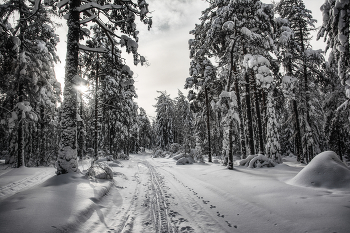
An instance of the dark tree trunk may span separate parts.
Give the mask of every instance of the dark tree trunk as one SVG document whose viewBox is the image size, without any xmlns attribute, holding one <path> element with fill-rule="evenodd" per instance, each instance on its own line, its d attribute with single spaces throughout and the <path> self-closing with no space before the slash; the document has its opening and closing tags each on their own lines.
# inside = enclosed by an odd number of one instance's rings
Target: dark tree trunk
<svg viewBox="0 0 350 233">
<path fill-rule="evenodd" d="M 23 114 L 21 109 L 19 109 L 18 120 L 17 139 L 17 143 L 18 147 L 17 151 L 16 168 L 20 167 L 24 165 L 24 119 L 22 116 Z M 21 42 L 19 50 L 19 54 L 23 53 L 24 51 L 24 34 L 26 27 L 25 20 L 23 20 L 25 17 L 22 7 L 23 1 L 19 0 L 19 11 L 20 17 L 19 21 L 20 23 L 20 31 L 19 36 L 18 36 Z M 24 85 L 23 83 L 24 81 L 21 74 L 20 73 L 23 67 L 24 67 L 18 55 L 18 65 L 19 67 L 17 76 L 18 86 L 18 102 L 22 102 L 23 104 L 25 92 L 24 91 Z"/>
<path fill-rule="evenodd" d="M 79 40 L 80 34 L 79 12 L 75 9 L 81 5 L 81 0 L 71 0 L 69 4 L 69 17 L 67 23 L 68 27 L 67 46 L 66 64 L 65 73 L 65 85 L 63 94 L 64 96 L 64 100 L 62 106 L 61 122 L 62 128 L 60 148 L 58 153 L 57 168 L 57 175 L 71 172 L 75 172 L 78 170 L 77 157 L 77 122 L 76 118 L 77 112 L 77 92 L 74 86 L 74 80 L 76 75 L 78 75 Z"/>
<path fill-rule="evenodd" d="M 254 142 L 253 129 L 252 118 L 251 109 L 250 90 L 250 81 L 248 71 L 246 71 L 244 75 L 245 77 L 245 87 L 246 91 L 245 95 L 246 105 L 247 125 L 248 129 L 248 140 L 250 152 L 250 154 L 255 154 Z"/>
<path fill-rule="evenodd" d="M 210 131 L 210 114 L 209 103 L 207 87 L 206 86 L 204 87 L 205 91 L 205 95 L 206 107 L 207 123 L 207 127 L 208 141 L 208 162 L 212 162 L 211 148 Z"/>
<path fill-rule="evenodd" d="M 18 144 L 17 156 L 16 167 L 18 168 L 24 165 L 24 118 L 22 118 L 22 110 L 19 110 L 18 119 L 18 128 L 17 132 L 18 136 L 18 140 L 17 144 Z M 18 93 L 19 97 L 18 100 L 19 102 L 23 102 L 24 98 L 24 89 L 23 84 L 21 78 L 18 80 L 20 81 L 19 86 Z"/>
<path fill-rule="evenodd" d="M 297 103 L 295 99 L 293 101 L 293 108 L 295 119 L 295 123 L 296 137 L 295 135 L 296 146 L 297 160 L 300 161 L 302 152 L 301 135 L 299 119 L 299 114 L 297 106 Z"/>
<path fill-rule="evenodd" d="M 97 160 L 98 156 L 98 94 L 99 76 L 99 63 L 98 58 L 99 60 L 99 56 L 97 53 L 96 66 L 96 70 L 95 87 L 95 112 L 94 110 L 95 118 L 95 122 L 94 127 L 95 125 L 94 134 L 94 160 Z"/>
<path fill-rule="evenodd" d="M 258 131 L 259 152 L 260 154 L 264 154 L 263 134 L 262 129 L 262 123 L 260 111 L 260 93 L 257 87 L 256 81 L 254 79 L 253 90 L 254 88 L 255 100 L 255 105 L 257 121 Z"/>
<path fill-rule="evenodd" d="M 84 151 L 84 137 L 83 133 L 84 123 L 82 118 L 83 112 L 83 106 L 82 93 L 80 93 L 80 99 L 79 114 L 81 118 L 81 121 L 78 122 L 78 149 L 77 151 L 79 159 L 82 160 Z"/>
<path fill-rule="evenodd" d="M 40 141 L 39 155 L 40 153 L 39 160 L 39 165 L 44 166 L 45 164 L 45 141 L 46 139 L 44 133 L 45 135 L 45 120 L 44 122 L 45 114 L 45 107 L 42 105 L 39 106 L 40 110 L 40 138 L 39 143 Z"/>
</svg>

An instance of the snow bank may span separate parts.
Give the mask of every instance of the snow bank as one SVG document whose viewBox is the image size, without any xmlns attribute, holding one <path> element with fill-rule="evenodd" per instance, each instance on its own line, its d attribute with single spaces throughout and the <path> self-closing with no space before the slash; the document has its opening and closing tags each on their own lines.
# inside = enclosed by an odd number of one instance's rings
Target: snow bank
<svg viewBox="0 0 350 233">
<path fill-rule="evenodd" d="M 338 157 L 336 153 L 331 151 L 326 151 L 319 154 L 304 168 L 293 178 L 286 183 L 297 186 L 314 187 L 319 187 L 332 189 L 343 188 L 350 188 L 350 168 L 345 165 Z"/>
<path fill-rule="evenodd" d="M 97 182 L 88 179 L 82 174 L 74 172 L 51 177 L 42 183 L 8 197 L 4 200 L 0 201 L 0 217 L 1 221 L 0 228 L 0 232 L 4 233 L 23 232 L 71 232 L 70 229 L 78 225 L 91 215 L 96 210 L 96 204 L 110 189 L 114 183 L 109 181 L 101 180 Z M 12 173 L 12 176 L 8 176 L 8 183 L 11 184 L 12 182 L 11 178 L 15 178 Z M 18 169 L 11 171 L 16 173 Z"/>
</svg>

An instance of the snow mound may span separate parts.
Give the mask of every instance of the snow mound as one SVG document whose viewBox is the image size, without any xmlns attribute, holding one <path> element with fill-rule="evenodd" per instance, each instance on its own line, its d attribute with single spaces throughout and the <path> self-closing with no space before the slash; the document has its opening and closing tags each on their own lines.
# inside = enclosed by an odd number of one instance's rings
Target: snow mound
<svg viewBox="0 0 350 233">
<path fill-rule="evenodd" d="M 93 177 L 99 179 L 113 179 L 113 172 L 112 170 L 107 163 L 103 162 L 98 162 L 100 163 L 94 163 L 88 170 L 86 174 L 88 175 L 86 176 Z"/>
<path fill-rule="evenodd" d="M 261 154 L 258 154 L 254 155 L 250 155 L 245 159 L 241 160 L 239 163 L 240 166 L 245 166 L 251 168 L 271 167 L 273 167 L 275 166 L 275 164 L 272 160 Z"/>
<path fill-rule="evenodd" d="M 350 188 L 350 168 L 345 165 L 338 157 L 336 153 L 332 151 L 326 151 L 319 154 L 304 168 L 293 178 L 286 183 L 297 186 L 314 187 L 319 187 L 332 189 L 341 188 Z"/>
<path fill-rule="evenodd" d="M 195 162 L 193 158 L 191 157 L 183 157 L 179 159 L 178 159 L 176 163 L 176 165 L 180 165 L 193 164 Z"/>
</svg>

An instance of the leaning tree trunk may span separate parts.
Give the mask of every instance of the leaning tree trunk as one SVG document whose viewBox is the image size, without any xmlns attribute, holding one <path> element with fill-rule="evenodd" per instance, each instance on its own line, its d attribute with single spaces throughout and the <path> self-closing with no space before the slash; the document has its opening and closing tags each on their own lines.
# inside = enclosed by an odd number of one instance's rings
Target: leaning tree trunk
<svg viewBox="0 0 350 233">
<path fill-rule="evenodd" d="M 211 148 L 210 131 L 210 116 L 209 118 L 210 111 L 209 106 L 208 93 L 206 85 L 204 88 L 205 90 L 205 94 L 206 108 L 207 122 L 207 126 L 208 142 L 208 162 L 212 162 Z"/>
<path fill-rule="evenodd" d="M 74 86 L 74 79 L 77 74 L 78 76 L 78 62 L 80 30 L 79 16 L 79 12 L 75 9 L 81 5 L 81 0 L 71 0 L 69 4 L 69 17 L 67 23 L 68 27 L 67 48 L 65 75 L 64 100 L 62 106 L 61 124 L 62 128 L 60 147 L 58 154 L 58 159 L 56 163 L 57 171 L 57 175 L 61 174 L 78 171 L 77 156 L 77 92 Z"/>
</svg>

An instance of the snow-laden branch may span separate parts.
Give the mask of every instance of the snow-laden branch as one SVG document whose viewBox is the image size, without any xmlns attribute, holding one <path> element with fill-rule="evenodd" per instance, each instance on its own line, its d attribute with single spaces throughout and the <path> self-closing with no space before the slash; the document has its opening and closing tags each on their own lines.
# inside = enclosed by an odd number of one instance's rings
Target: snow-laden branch
<svg viewBox="0 0 350 233">
<path fill-rule="evenodd" d="M 26 18 L 20 20 L 22 21 L 26 21 L 28 20 L 36 14 L 37 14 L 38 10 L 39 11 L 41 0 L 35 0 L 34 6 L 33 13 L 29 16 Z"/>
<path fill-rule="evenodd" d="M 57 5 L 58 8 L 62 8 L 63 7 L 69 3 L 69 0 L 64 0 L 60 1 Z"/>
<path fill-rule="evenodd" d="M 82 24 L 89 22 L 93 20 L 98 16 L 94 15 L 92 16 L 80 21 L 79 23 Z"/>
<path fill-rule="evenodd" d="M 124 7 L 121 5 L 112 5 L 114 4 L 104 5 L 102 6 L 95 2 L 90 2 L 88 3 L 83 5 L 79 7 L 77 7 L 77 11 L 81 12 L 92 9 L 106 10 L 115 9 L 120 9 Z"/>
<path fill-rule="evenodd" d="M 99 19 L 98 19 L 96 15 L 91 12 L 92 11 L 86 10 L 88 11 L 84 11 L 84 14 L 89 17 L 95 17 L 92 20 L 100 26 L 106 33 L 109 38 L 109 36 L 108 32 L 109 33 L 114 36 L 118 38 L 121 38 L 118 36 L 111 30 Z"/>
<path fill-rule="evenodd" d="M 109 52 L 108 51 L 107 49 L 102 47 L 96 48 L 87 47 L 87 46 L 79 44 L 79 49 L 82 50 L 90 52 L 105 53 Z"/>
</svg>

